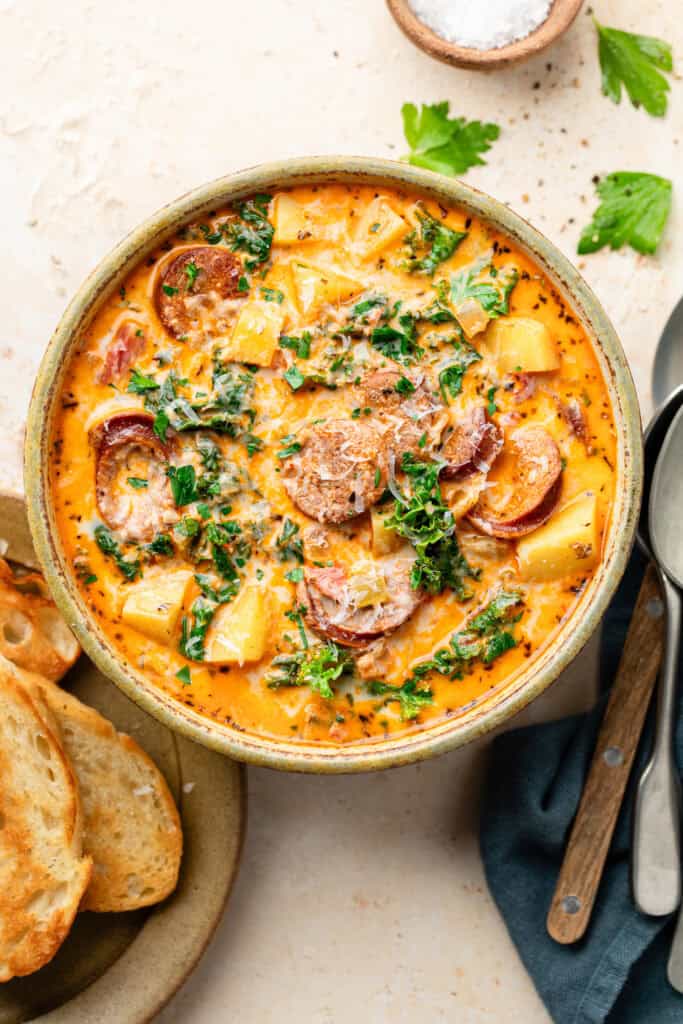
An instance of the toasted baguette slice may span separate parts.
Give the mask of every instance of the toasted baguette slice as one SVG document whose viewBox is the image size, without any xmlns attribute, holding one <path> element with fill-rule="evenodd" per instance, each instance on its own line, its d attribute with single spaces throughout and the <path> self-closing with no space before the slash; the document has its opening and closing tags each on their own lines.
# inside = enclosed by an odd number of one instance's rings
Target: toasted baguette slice
<svg viewBox="0 0 683 1024">
<path fill-rule="evenodd" d="M 90 880 L 92 867 L 91 859 L 83 855 L 79 795 L 75 778 L 46 708 L 41 705 L 39 697 L 24 687 L 1 659 L 0 672 L 0 983 L 36 971 L 52 958 L 68 933 Z"/>
<path fill-rule="evenodd" d="M 92 880 L 83 900 L 82 909 L 105 912 L 131 910 L 157 903 L 169 895 L 176 887 L 182 853 L 182 832 L 178 812 L 164 777 L 150 758 L 128 735 L 119 732 L 96 711 L 47 681 L 37 683 L 43 698 L 57 721 L 64 748 L 73 765 L 80 789 L 84 823 L 84 847 L 94 860 Z"/>
<path fill-rule="evenodd" d="M 55 681 L 61 678 L 76 660 L 80 652 L 80 647 L 50 597 L 43 579 L 38 573 L 19 574 L 14 572 L 4 560 L 0 558 L 0 652 L 11 661 L 25 670 L 37 673 Z"/>
</svg>

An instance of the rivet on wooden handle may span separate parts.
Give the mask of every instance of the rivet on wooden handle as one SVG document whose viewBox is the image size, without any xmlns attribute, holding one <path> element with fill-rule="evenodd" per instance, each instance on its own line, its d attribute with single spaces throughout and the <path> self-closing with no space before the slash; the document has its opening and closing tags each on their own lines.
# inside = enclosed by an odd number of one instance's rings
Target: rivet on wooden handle
<svg viewBox="0 0 683 1024">
<path fill-rule="evenodd" d="M 665 618 L 655 568 L 651 563 L 646 571 L 628 631 L 618 670 L 612 689 L 547 919 L 547 929 L 551 937 L 561 944 L 573 943 L 582 937 L 588 925 L 631 768 L 663 655 Z"/>
</svg>

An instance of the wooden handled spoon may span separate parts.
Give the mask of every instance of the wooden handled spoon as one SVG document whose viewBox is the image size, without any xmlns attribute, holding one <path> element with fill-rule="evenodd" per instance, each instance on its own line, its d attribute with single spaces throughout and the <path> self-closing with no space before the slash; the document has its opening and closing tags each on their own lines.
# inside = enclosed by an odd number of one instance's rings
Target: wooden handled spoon
<svg viewBox="0 0 683 1024">
<path fill-rule="evenodd" d="M 656 567 L 650 563 L 645 574 L 627 635 L 616 678 L 614 682 L 547 919 L 547 929 L 552 938 L 563 944 L 574 943 L 583 936 L 589 921 L 628 779 L 663 655 L 665 617 Z"/>
</svg>

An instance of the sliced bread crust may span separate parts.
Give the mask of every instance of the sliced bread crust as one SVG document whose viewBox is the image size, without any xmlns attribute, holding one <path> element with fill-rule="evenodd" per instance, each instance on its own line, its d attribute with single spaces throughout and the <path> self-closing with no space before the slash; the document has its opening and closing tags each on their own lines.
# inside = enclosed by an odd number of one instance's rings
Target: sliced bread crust
<svg viewBox="0 0 683 1024">
<path fill-rule="evenodd" d="M 176 887 L 182 854 L 183 838 L 179 814 L 165 779 L 155 764 L 133 739 L 118 731 L 98 713 L 55 685 L 41 680 L 36 682 L 43 699 L 56 719 L 63 744 L 77 777 L 83 810 L 83 843 L 94 862 L 92 878 L 82 904 L 82 909 L 104 912 L 133 910 L 156 903 L 167 897 Z"/>
<path fill-rule="evenodd" d="M 38 695 L 25 687 L 2 658 L 0 672 L 0 982 L 33 973 L 52 958 L 68 933 L 90 880 L 92 869 L 91 858 L 83 855 L 79 792 L 75 778 L 47 708 Z"/>
</svg>

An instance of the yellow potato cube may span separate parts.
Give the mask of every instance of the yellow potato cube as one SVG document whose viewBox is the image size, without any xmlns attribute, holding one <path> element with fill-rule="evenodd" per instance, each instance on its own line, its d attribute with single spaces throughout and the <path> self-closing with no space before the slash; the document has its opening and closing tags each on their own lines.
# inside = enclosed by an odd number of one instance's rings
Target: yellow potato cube
<svg viewBox="0 0 683 1024">
<path fill-rule="evenodd" d="M 286 245 L 303 241 L 312 236 L 314 232 L 314 223 L 308 211 L 291 196 L 285 193 L 276 196 L 273 204 L 272 221 L 274 228 L 273 243 L 280 245 Z"/>
<path fill-rule="evenodd" d="M 371 202 L 359 219 L 356 234 L 356 240 L 359 250 L 362 254 L 364 259 L 372 258 L 408 232 L 406 221 L 394 211 L 385 198 L 379 197 Z"/>
<path fill-rule="evenodd" d="M 247 302 L 241 309 L 231 337 L 222 348 L 220 356 L 224 359 L 266 367 L 271 364 L 285 318 L 285 314 L 278 303 L 255 299 Z"/>
<path fill-rule="evenodd" d="M 386 507 L 379 509 L 372 507 L 371 512 L 371 543 L 372 553 L 376 556 L 381 556 L 393 553 L 404 543 L 404 539 L 394 530 L 386 528 L 384 521 L 391 513 L 391 508 Z"/>
<path fill-rule="evenodd" d="M 193 573 L 188 570 L 178 570 L 141 581 L 127 590 L 127 596 L 122 609 L 122 618 L 124 622 L 145 635 L 163 644 L 169 644 L 173 636 L 181 610 L 183 606 L 188 585 Z"/>
<path fill-rule="evenodd" d="M 303 314 L 314 315 L 325 305 L 329 303 L 334 304 L 345 300 L 362 291 L 365 287 L 362 283 L 330 270 L 302 263 L 298 262 L 292 264 L 292 273 L 298 299 L 298 305 Z"/>
<path fill-rule="evenodd" d="M 246 585 L 232 603 L 221 606 L 215 616 L 208 631 L 205 652 L 205 661 L 214 663 L 239 664 L 261 660 L 266 649 L 270 625 L 269 605 L 267 592 L 253 585 Z"/>
<path fill-rule="evenodd" d="M 488 331 L 486 341 L 495 357 L 500 371 L 504 373 L 524 372 L 530 373 L 555 371 L 560 368 L 560 355 L 556 344 L 546 324 L 532 318 L 524 317 L 503 317 L 493 322 Z"/>
<path fill-rule="evenodd" d="M 519 541 L 517 551 L 520 573 L 524 579 L 544 581 L 555 580 L 574 573 L 591 570 L 598 562 L 600 551 L 599 519 L 596 495 L 586 494 L 573 501 L 551 517 L 548 523 Z"/>
</svg>

